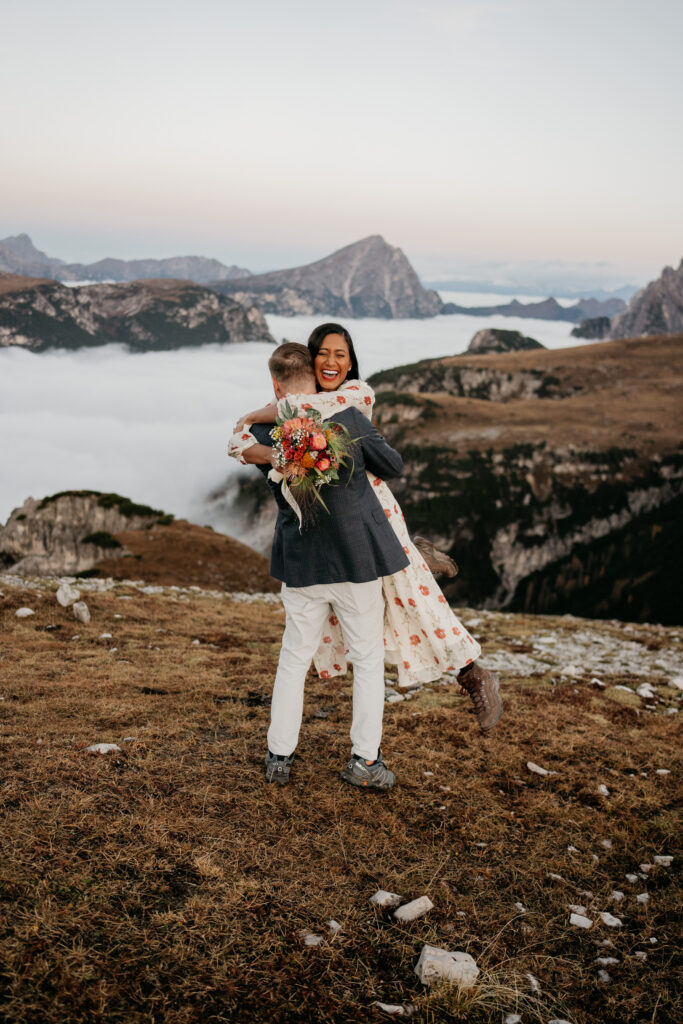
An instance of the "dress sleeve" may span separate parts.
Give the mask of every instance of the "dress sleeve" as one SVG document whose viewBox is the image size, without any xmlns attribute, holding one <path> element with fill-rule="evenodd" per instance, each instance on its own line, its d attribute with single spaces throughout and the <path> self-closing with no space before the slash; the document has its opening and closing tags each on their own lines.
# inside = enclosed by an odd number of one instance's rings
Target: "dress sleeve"
<svg viewBox="0 0 683 1024">
<path fill-rule="evenodd" d="M 289 395 L 286 400 L 281 400 L 278 404 L 278 415 L 282 415 L 282 408 L 281 403 L 288 401 L 290 405 L 303 410 L 314 409 L 321 413 L 322 418 L 326 419 L 345 408 L 354 407 L 370 419 L 372 415 L 375 397 L 372 387 L 362 380 L 351 380 L 343 383 L 337 391 L 302 395 Z"/>
<path fill-rule="evenodd" d="M 244 427 L 241 431 L 235 431 L 229 439 L 227 450 L 228 455 L 236 459 L 243 465 L 247 464 L 243 457 L 243 452 L 259 442 L 251 432 L 247 423 Z"/>
</svg>

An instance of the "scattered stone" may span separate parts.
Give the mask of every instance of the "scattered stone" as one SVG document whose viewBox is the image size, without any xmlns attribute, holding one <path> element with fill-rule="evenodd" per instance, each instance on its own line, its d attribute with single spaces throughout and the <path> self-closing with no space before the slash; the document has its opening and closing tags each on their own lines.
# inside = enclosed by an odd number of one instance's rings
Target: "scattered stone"
<svg viewBox="0 0 683 1024">
<path fill-rule="evenodd" d="M 543 777 L 557 774 L 557 772 L 546 769 L 538 765 L 533 762 L 527 762 L 526 766 L 528 770 L 535 774 Z"/>
<path fill-rule="evenodd" d="M 414 920 L 423 915 L 433 908 L 433 902 L 426 896 L 422 896 L 398 908 L 393 915 L 396 920 L 407 922 Z"/>
<path fill-rule="evenodd" d="M 376 1001 L 372 1004 L 390 1016 L 398 1018 L 410 1018 L 416 1013 L 417 1007 L 412 1004 L 388 1004 Z"/>
<path fill-rule="evenodd" d="M 605 983 L 610 983 L 612 979 L 608 972 L 604 970 L 598 970 L 598 981 Z"/>
<path fill-rule="evenodd" d="M 603 839 L 600 843 L 601 846 L 606 849 L 611 849 L 613 844 L 611 840 L 609 839 Z"/>
<path fill-rule="evenodd" d="M 441 980 L 454 982 L 462 989 L 468 989 L 473 987 L 480 972 L 473 958 L 467 953 L 460 951 L 451 951 L 424 944 L 418 962 L 415 968 L 415 972 L 422 983 L 428 985 Z"/>
<path fill-rule="evenodd" d="M 671 771 L 667 769 L 657 769 L 655 774 L 662 775 L 666 775 L 671 774 Z"/>
<path fill-rule="evenodd" d="M 71 608 L 74 618 L 84 624 L 88 624 L 91 620 L 91 615 L 88 607 L 86 603 L 82 601 L 75 602 Z"/>
<path fill-rule="evenodd" d="M 630 873 L 627 873 L 625 876 L 626 880 L 631 884 L 635 884 L 638 880 L 638 875 Z"/>
<path fill-rule="evenodd" d="M 440 785 L 439 788 L 442 792 L 451 792 L 451 787 L 446 785 Z"/>
<path fill-rule="evenodd" d="M 618 958 L 612 957 L 598 957 L 595 962 L 599 965 L 604 967 L 618 964 L 620 962 Z"/>
<path fill-rule="evenodd" d="M 646 961 L 648 955 L 646 951 L 635 951 L 634 955 L 636 959 L 642 961 Z"/>
<path fill-rule="evenodd" d="M 522 914 L 526 914 L 527 910 L 521 902 L 516 902 L 514 905 L 517 910 Z"/>
<path fill-rule="evenodd" d="M 564 882 L 565 880 L 562 875 L 556 874 L 551 872 L 547 874 L 547 877 L 555 881 L 559 881 Z"/>
<path fill-rule="evenodd" d="M 599 858 L 596 854 L 592 854 L 592 859 L 595 864 L 599 863 Z"/>
<path fill-rule="evenodd" d="M 654 859 L 655 864 L 660 866 L 669 867 L 673 860 L 673 856 L 669 855 L 655 855 L 653 859 Z"/>
<path fill-rule="evenodd" d="M 15 613 L 16 618 L 26 618 L 34 615 L 35 613 L 32 609 L 25 607 L 21 607 Z"/>
<path fill-rule="evenodd" d="M 597 789 L 597 793 L 602 796 L 606 797 L 610 795 L 610 792 L 607 786 L 603 784 L 600 784 Z"/>
<path fill-rule="evenodd" d="M 647 699 L 657 698 L 657 693 L 649 683 L 641 683 L 636 689 L 636 693 L 640 696 Z"/>
<path fill-rule="evenodd" d="M 80 599 L 80 591 L 68 584 L 62 584 L 58 589 L 56 593 L 56 598 L 59 604 L 63 607 L 67 607 Z"/>
<path fill-rule="evenodd" d="M 655 937 L 649 937 L 651 938 L 649 940 L 650 944 L 654 945 L 658 944 L 658 939 Z"/>
<path fill-rule="evenodd" d="M 104 633 L 99 636 L 99 639 L 110 639 L 112 638 L 112 634 L 108 633 Z"/>
<path fill-rule="evenodd" d="M 128 736 L 123 738 L 122 742 L 127 743 L 135 742 L 138 738 L 133 736 Z"/>
<path fill-rule="evenodd" d="M 548 1021 L 548 1024 L 570 1024 L 572 1023 L 564 1019 L 555 1018 Z"/>
<path fill-rule="evenodd" d="M 603 923 L 609 927 L 622 927 L 623 922 L 618 918 L 612 915 L 608 912 L 600 912 L 599 916 Z"/>
<path fill-rule="evenodd" d="M 590 681 L 591 684 L 603 689 L 606 688 L 606 684 L 599 679 L 595 677 L 593 677 Z"/>
<path fill-rule="evenodd" d="M 432 777 L 434 776 L 434 772 L 430 771 L 424 771 L 423 774 L 423 776 L 428 777 Z"/>
<path fill-rule="evenodd" d="M 636 895 L 636 901 L 642 904 L 645 904 L 649 902 L 649 894 L 646 892 Z"/>
<path fill-rule="evenodd" d="M 574 913 L 580 915 L 586 915 L 586 907 L 576 904 L 569 904 L 568 909 Z"/>
<path fill-rule="evenodd" d="M 302 929 L 298 932 L 301 939 L 302 939 L 305 946 L 310 947 L 315 947 L 319 945 L 323 942 L 323 937 L 319 935 L 311 933 L 308 929 Z"/>
<path fill-rule="evenodd" d="M 641 863 L 639 866 L 642 873 L 648 874 L 651 870 L 653 866 L 652 864 L 648 863 Z"/>
<path fill-rule="evenodd" d="M 592 920 L 578 913 L 571 913 L 570 918 L 570 925 L 585 929 L 590 929 L 593 924 Z"/>
<path fill-rule="evenodd" d="M 537 994 L 541 992 L 541 988 L 540 984 L 538 980 L 534 975 L 530 973 L 526 973 L 525 975 L 529 982 L 532 992 Z"/>
<path fill-rule="evenodd" d="M 383 908 L 392 908 L 397 907 L 400 905 L 402 898 L 400 895 L 380 889 L 369 900 L 370 903 Z"/>
<path fill-rule="evenodd" d="M 522 1018 L 520 1014 L 508 1014 L 504 1019 L 504 1024 L 521 1024 Z"/>
<path fill-rule="evenodd" d="M 671 687 L 683 690 L 683 676 L 678 676 L 670 679 L 668 685 Z"/>
<path fill-rule="evenodd" d="M 606 938 L 595 944 L 605 948 L 614 948 L 614 944 L 611 940 Z"/>
<path fill-rule="evenodd" d="M 342 926 L 336 920 L 332 919 L 327 922 L 327 923 L 330 934 L 332 938 L 333 938 L 342 931 Z"/>
<path fill-rule="evenodd" d="M 92 745 L 87 748 L 87 752 L 97 754 L 106 754 L 114 752 L 121 751 L 121 749 L 117 744 L 100 742 Z"/>
<path fill-rule="evenodd" d="M 624 892 L 619 890 L 614 890 L 611 894 L 612 900 L 616 902 L 621 902 L 624 898 Z"/>
<path fill-rule="evenodd" d="M 567 847 L 567 851 L 570 852 L 574 853 L 578 853 L 580 852 L 575 846 L 571 845 Z"/>
</svg>

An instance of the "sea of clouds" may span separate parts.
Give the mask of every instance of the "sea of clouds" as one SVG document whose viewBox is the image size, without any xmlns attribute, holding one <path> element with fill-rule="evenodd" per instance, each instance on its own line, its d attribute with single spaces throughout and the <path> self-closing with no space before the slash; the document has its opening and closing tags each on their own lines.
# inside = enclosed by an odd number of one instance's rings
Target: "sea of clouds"
<svg viewBox="0 0 683 1024">
<path fill-rule="evenodd" d="M 241 469 L 226 454 L 226 442 L 238 415 L 263 404 L 271 397 L 266 363 L 273 346 L 253 343 L 242 345 L 212 345 L 169 352 L 133 354 L 119 344 L 72 352 L 51 351 L 36 355 L 16 347 L 0 349 L 0 443 L 3 457 L 0 479 L 0 522 L 5 522 L 12 510 L 30 496 L 38 498 L 66 489 L 109 490 L 186 518 L 245 536 L 243 528 L 223 511 L 218 520 L 206 501 L 207 495 Z M 363 375 L 420 359 L 463 353 L 476 330 L 494 326 L 521 331 L 553 349 L 581 343 L 570 337 L 570 323 L 501 317 L 475 318 L 464 314 L 421 320 L 362 320 L 347 322 L 357 348 Z M 304 341 L 322 317 L 266 317 L 275 340 Z"/>
</svg>

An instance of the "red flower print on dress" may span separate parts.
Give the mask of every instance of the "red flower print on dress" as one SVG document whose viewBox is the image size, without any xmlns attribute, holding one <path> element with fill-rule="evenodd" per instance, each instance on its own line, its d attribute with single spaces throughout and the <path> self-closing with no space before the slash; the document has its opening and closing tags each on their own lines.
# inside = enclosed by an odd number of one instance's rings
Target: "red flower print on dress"
<svg viewBox="0 0 683 1024">
<path fill-rule="evenodd" d="M 435 656 L 434 655 L 434 660 L 436 664 L 439 664 L 439 658 Z"/>
<path fill-rule="evenodd" d="M 430 591 L 428 587 L 424 585 L 420 585 L 419 589 L 421 593 L 425 596 L 429 595 Z"/>
<path fill-rule="evenodd" d="M 350 385 L 345 388 L 345 390 L 352 391 L 359 391 L 360 389 L 358 386 L 354 385 Z"/>
<path fill-rule="evenodd" d="M 389 519 L 391 516 L 391 511 L 388 509 L 384 509 L 385 514 Z"/>
<path fill-rule="evenodd" d="M 427 632 L 423 629 L 421 631 L 425 637 L 426 639 L 428 636 Z"/>
<path fill-rule="evenodd" d="M 472 658 L 468 658 L 465 664 L 468 665 L 472 663 L 473 659 Z"/>
<path fill-rule="evenodd" d="M 409 554 L 409 549 L 407 546 L 403 546 L 403 550 L 408 556 Z"/>
<path fill-rule="evenodd" d="M 313 408 L 312 407 L 310 403 L 302 403 L 302 408 L 305 409 L 309 410 Z"/>
<path fill-rule="evenodd" d="M 416 646 L 421 643 L 421 638 L 417 635 L 411 635 L 410 637 L 410 641 L 411 645 Z"/>
<path fill-rule="evenodd" d="M 416 607 L 416 603 L 414 599 L 410 598 L 409 600 L 408 598 L 408 604 L 412 607 Z"/>
<path fill-rule="evenodd" d="M 372 482 L 374 487 L 378 487 L 382 482 L 381 478 L 375 477 Z"/>
<path fill-rule="evenodd" d="M 327 670 L 321 670 L 320 674 L 320 678 L 325 679 L 329 678 L 329 671 Z"/>
<path fill-rule="evenodd" d="M 336 399 L 337 403 L 340 404 L 346 404 L 346 400 L 343 396 L 339 395 L 338 395 Z"/>
<path fill-rule="evenodd" d="M 452 631 L 453 635 L 458 636 L 460 635 L 460 630 L 456 627 L 452 627 Z"/>
<path fill-rule="evenodd" d="M 334 626 L 338 625 L 338 621 L 337 616 L 333 615 L 329 618 L 328 622 L 329 620 L 330 625 Z"/>
<path fill-rule="evenodd" d="M 365 396 L 364 398 L 364 402 L 366 405 L 370 405 L 372 404 L 372 400 L 369 396 Z"/>
<path fill-rule="evenodd" d="M 324 637 L 323 638 L 323 643 L 327 644 L 331 643 L 331 637 L 327 636 L 326 636 Z"/>
<path fill-rule="evenodd" d="M 334 664 L 333 668 L 338 672 L 342 671 L 341 670 L 341 666 L 338 664 Z"/>
<path fill-rule="evenodd" d="M 394 602 L 397 606 L 401 607 L 404 607 L 403 601 L 398 597 L 394 597 Z"/>
<path fill-rule="evenodd" d="M 410 669 L 410 664 L 409 662 L 404 660 L 403 663 L 404 670 L 405 669 Z"/>
<path fill-rule="evenodd" d="M 438 628 L 434 631 L 436 636 L 440 639 L 444 639 L 446 635 L 445 630 L 441 628 Z"/>
<path fill-rule="evenodd" d="M 250 435 L 246 433 L 241 436 L 242 441 L 243 440 L 248 440 L 250 439 Z"/>
<path fill-rule="evenodd" d="M 440 594 L 438 597 L 438 601 L 445 604 L 447 603 L 446 599 L 443 594 Z"/>
</svg>

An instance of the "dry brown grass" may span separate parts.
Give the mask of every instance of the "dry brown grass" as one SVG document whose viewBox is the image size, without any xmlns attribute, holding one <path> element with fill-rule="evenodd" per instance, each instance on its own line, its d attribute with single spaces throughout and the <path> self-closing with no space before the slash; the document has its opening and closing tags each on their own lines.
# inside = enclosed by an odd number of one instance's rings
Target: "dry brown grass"
<svg viewBox="0 0 683 1024">
<path fill-rule="evenodd" d="M 94 619 L 88 627 L 75 624 L 50 595 L 4 587 L 0 673 L 2 859 L 0 863 L 0 1019 L 13 1022 L 70 1022 L 366 1021 L 383 1019 L 372 1001 L 417 1003 L 419 1022 L 500 1022 L 506 1012 L 522 1012 L 524 1023 L 560 1016 L 575 1022 L 673 1022 L 679 1010 L 674 979 L 676 869 L 654 868 L 647 881 L 630 886 L 623 876 L 658 853 L 676 853 L 674 716 L 641 715 L 574 681 L 552 687 L 505 680 L 506 717 L 493 735 L 480 737 L 465 699 L 440 686 L 386 710 L 384 750 L 399 779 L 393 793 L 383 796 L 346 789 L 337 776 L 347 754 L 350 682 L 309 680 L 302 738 L 292 783 L 284 789 L 266 787 L 261 776 L 269 697 L 282 626 L 281 608 L 263 603 L 248 605 L 198 594 L 181 601 L 119 585 L 111 592 L 87 597 Z M 470 952 L 482 970 L 480 986 L 468 997 L 449 989 L 423 990 L 412 970 L 424 942 Z M 400 926 L 369 906 L 368 897 L 380 886 L 412 898 L 427 892 L 436 908 L 417 922 Z M 567 926 L 567 902 L 587 904 L 591 918 L 608 908 L 625 920 L 619 932 L 597 924 L 589 933 Z M 610 984 L 597 983 L 596 955 L 618 956 Z M 514 626 L 520 636 L 531 619 L 507 616 L 499 620 L 499 644 Z M 118 741 L 121 754 L 92 756 L 84 748 L 96 741 Z M 326 936 L 321 947 L 305 948 L 297 936 L 302 927 Z M 543 780 L 525 770 L 530 759 L 559 773 Z M 327 938 L 326 922 L 334 917 L 344 928 L 336 939 Z M 36 609 L 32 619 L 14 618 L 21 604 Z M 628 895 L 616 909 L 609 896 L 617 887 Z M 542 993 L 533 995 L 526 974 L 537 977 Z M 594 792 L 603 781 L 613 794 L 606 800 Z M 335 704 L 327 719 L 312 713 Z M 634 958 L 635 950 L 647 950 L 647 963 Z M 650 904 L 634 901 L 647 887 Z"/>
</svg>

